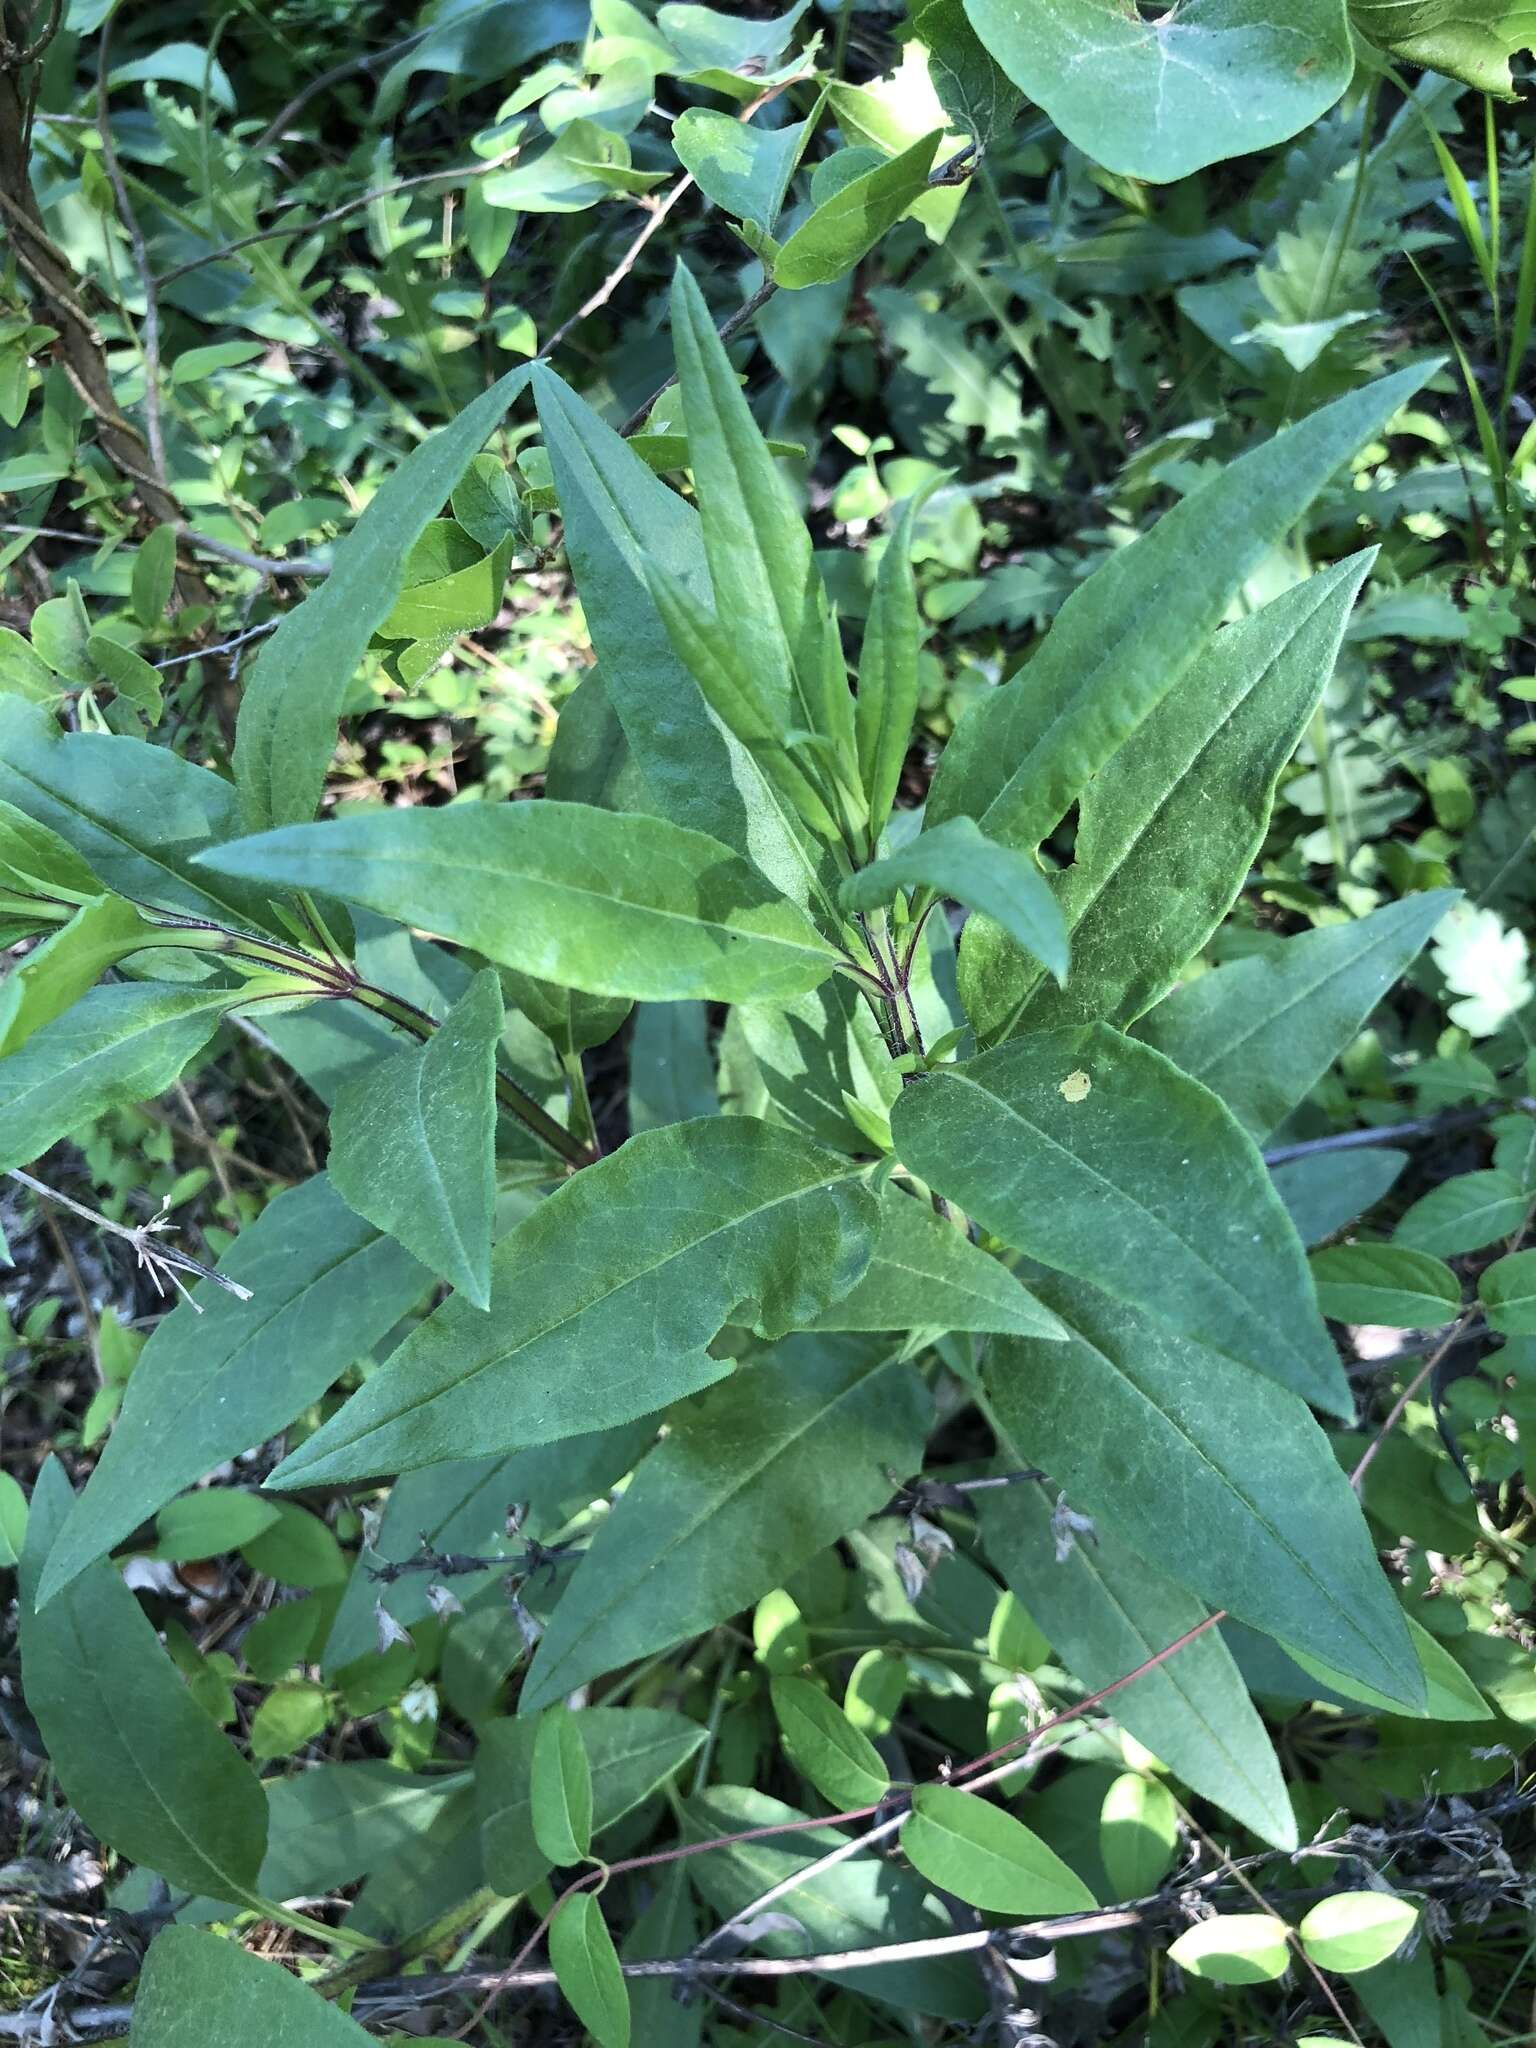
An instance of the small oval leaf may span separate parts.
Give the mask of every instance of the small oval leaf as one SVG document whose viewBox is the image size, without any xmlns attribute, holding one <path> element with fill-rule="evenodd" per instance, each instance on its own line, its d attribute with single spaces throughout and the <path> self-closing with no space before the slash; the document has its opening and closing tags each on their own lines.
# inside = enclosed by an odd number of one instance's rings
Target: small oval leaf
<svg viewBox="0 0 1536 2048">
<path fill-rule="evenodd" d="M 807 1662 L 810 1652 L 809 1635 L 798 1605 L 787 1591 L 778 1587 L 764 1595 L 754 1611 L 753 1634 L 756 1658 L 771 1674 L 787 1674 L 796 1671 Z"/>
<path fill-rule="evenodd" d="M 1127 1771 L 1110 1783 L 1100 1811 L 1100 1849 L 1105 1868 L 1120 1898 L 1139 1899 L 1151 1893 L 1173 1864 L 1177 1846 L 1177 1809 L 1173 1796 L 1160 1780 Z"/>
<path fill-rule="evenodd" d="M 133 559 L 130 588 L 132 610 L 139 624 L 147 628 L 160 625 L 173 593 L 176 564 L 176 533 L 172 527 L 163 524 L 154 528 L 139 548 Z"/>
<path fill-rule="evenodd" d="M 1315 1252 L 1309 1261 L 1322 1314 L 1337 1321 L 1400 1328 L 1436 1328 L 1454 1318 L 1460 1304 L 1461 1289 L 1454 1273 L 1438 1257 L 1401 1245 L 1350 1243 Z"/>
<path fill-rule="evenodd" d="M 824 1798 L 840 1809 L 876 1804 L 889 1789 L 889 1775 L 872 1743 L 822 1690 L 806 1679 L 781 1675 L 771 1680 L 771 1700 L 789 1758 Z"/>
<path fill-rule="evenodd" d="M 1380 1891 L 1340 1893 L 1315 1905 L 1300 1923 L 1299 1933 L 1308 1957 L 1321 1968 L 1346 1975 L 1372 1969 L 1394 1955 L 1417 1923 L 1420 1910 L 1409 1901 Z"/>
<path fill-rule="evenodd" d="M 593 1786 L 591 1768 L 575 1716 L 563 1704 L 549 1708 L 541 1718 L 534 1740 L 531 1791 L 531 1825 L 539 1848 L 558 1867 L 580 1862 L 589 1853 L 593 1823 Z"/>
<path fill-rule="evenodd" d="M 1490 1328 L 1507 1335 L 1536 1335 L 1536 1249 L 1508 1254 L 1487 1267 L 1479 1279 L 1478 1291 Z"/>
<path fill-rule="evenodd" d="M 930 1881 L 983 1910 L 1044 1916 L 1096 1910 L 1098 1902 L 1083 1882 L 1041 1839 L 1004 1810 L 952 1786 L 921 1786 L 913 1796 L 913 1810 L 901 1832 L 902 1847 L 915 1867 Z"/>
<path fill-rule="evenodd" d="M 849 1677 L 844 1696 L 844 1710 L 852 1724 L 867 1735 L 876 1736 L 889 1733 L 907 1691 L 908 1673 L 905 1659 L 896 1653 L 882 1650 L 870 1650 L 858 1659 Z"/>
<path fill-rule="evenodd" d="M 1169 1959 L 1191 1976 L 1219 1984 L 1242 1985 L 1272 1981 L 1284 1973 L 1289 1956 L 1286 1924 L 1270 1914 L 1232 1914 L 1213 1917 L 1188 1929 L 1168 1950 Z"/>
<path fill-rule="evenodd" d="M 586 1891 L 565 1898 L 551 1925 L 548 1938 L 549 1959 L 561 1990 L 580 2021 L 602 2048 L 629 2048 L 631 2025 L 629 1997 L 616 1952 L 596 1898 Z"/>
</svg>

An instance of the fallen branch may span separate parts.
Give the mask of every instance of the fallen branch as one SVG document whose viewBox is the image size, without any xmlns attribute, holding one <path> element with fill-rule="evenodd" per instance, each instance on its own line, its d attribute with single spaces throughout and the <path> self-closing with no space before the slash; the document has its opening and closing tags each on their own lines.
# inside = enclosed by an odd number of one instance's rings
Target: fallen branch
<svg viewBox="0 0 1536 2048">
<path fill-rule="evenodd" d="M 6 1175 L 48 1202 L 62 1207 L 132 1246 L 139 1266 L 148 1271 L 158 1291 L 164 1293 L 162 1275 L 199 1314 L 202 1308 L 191 1296 L 179 1275 L 186 1274 L 212 1283 L 243 1301 L 253 1298 L 250 1290 L 178 1248 L 162 1242 L 157 1234 L 175 1226 L 162 1214 L 139 1226 L 124 1226 L 14 1167 Z"/>
</svg>

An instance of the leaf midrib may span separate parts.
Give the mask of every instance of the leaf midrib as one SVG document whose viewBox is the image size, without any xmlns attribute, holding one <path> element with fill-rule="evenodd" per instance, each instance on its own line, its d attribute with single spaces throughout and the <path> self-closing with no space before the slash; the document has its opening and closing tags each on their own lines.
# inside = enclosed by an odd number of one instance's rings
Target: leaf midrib
<svg viewBox="0 0 1536 2048">
<path fill-rule="evenodd" d="M 884 1357 L 866 1368 L 853 1382 L 798 1423 L 791 1431 L 776 1438 L 751 1464 L 733 1470 L 732 1484 L 695 1509 L 690 1520 L 679 1519 L 669 1540 L 646 1564 L 647 1574 L 657 1570 L 686 1541 L 691 1540 L 711 1518 L 799 1443 L 802 1437 L 836 1413 L 839 1407 L 865 1390 L 872 1379 L 894 1361 Z M 560 1663 L 568 1662 L 576 1649 L 607 1620 L 613 1608 L 628 1599 L 633 1588 L 623 1587 L 581 1627 L 562 1651 Z"/>
<path fill-rule="evenodd" d="M 947 1076 L 952 1086 L 957 1082 L 973 1089 L 988 1102 L 996 1103 L 1005 1114 L 1049 1148 L 1129 1206 L 1189 1255 L 1198 1267 L 1216 1281 L 1221 1290 L 1233 1302 L 1241 1315 L 1248 1305 L 1241 1291 L 1169 1222 L 1153 1213 L 1133 1192 L 1112 1181 L 991 1090 L 957 1069 L 950 1069 Z M 1305 1355 L 1286 1346 L 1288 1354 L 1305 1368 L 1309 1364 Z M 1252 1370 L 1247 1359 L 1238 1358 L 1234 1361 Z M 1231 1357 L 1221 1346 L 1213 1343 L 1211 1348 Z"/>
<path fill-rule="evenodd" d="M 1203 1710 L 1195 1694 L 1186 1687 L 1182 1680 L 1183 1660 L 1173 1657 L 1144 1676 L 1158 1676 L 1179 1698 L 1213 1746 L 1222 1754 L 1234 1776 L 1244 1784 L 1260 1806 L 1270 1811 L 1272 1802 L 1265 1790 L 1250 1774 L 1240 1754 L 1231 1749 L 1218 1726 Z M 1144 1649 L 1146 1659 L 1150 1660 L 1167 1646 L 1147 1639 L 1136 1620 L 1100 1573 L 1092 1572 L 1100 1591 Z M 1078 1547 L 1086 1567 L 1093 1572 L 1092 1562 Z M 1255 1717 L 1260 1733 L 1264 1734 L 1262 1722 Z"/>
<path fill-rule="evenodd" d="M 140 1782 L 174 1834 L 184 1844 L 193 1860 L 216 1877 L 220 1893 L 230 1881 L 230 1874 L 204 1850 L 196 1838 L 189 1833 L 163 1795 L 155 1774 L 145 1769 L 128 1730 L 134 1726 L 149 1727 L 141 1715 L 124 1723 L 117 1713 L 119 1695 L 115 1687 L 94 1686 L 93 1691 Z M 78 1613 L 78 1601 L 72 1598 L 67 1605 L 68 1622 L 75 1652 L 74 1663 L 81 1672 L 95 1672 L 99 1667 L 98 1646 L 87 1640 Z M 260 1861 L 249 1883 L 237 1882 L 231 1886 L 234 1901 L 249 1902 L 259 1878 Z"/>
<path fill-rule="evenodd" d="M 848 1170 L 787 1191 L 725 1220 L 647 1266 L 639 1267 L 563 1314 L 550 1319 L 509 1346 L 486 1357 L 449 1386 L 398 1408 L 394 1413 L 370 1425 L 364 1434 L 340 1441 L 326 1455 L 363 1443 L 381 1430 L 396 1427 L 404 1418 L 459 1392 L 489 1371 L 548 1339 L 629 1288 L 706 1248 L 714 1239 L 744 1227 L 778 1207 L 830 1189 L 857 1177 L 857 1169 L 850 1163 Z"/>
<path fill-rule="evenodd" d="M 1239 1031 L 1198 1068 L 1186 1068 L 1198 1080 L 1233 1057 L 1261 1032 L 1269 1029 L 1305 1001 L 1368 960 L 1397 936 L 1396 930 L 1380 932 L 1370 944 L 1337 966 L 1328 967 L 1275 1009 L 1266 1009 L 1260 1019 Z"/>
<path fill-rule="evenodd" d="M 1323 593 L 1287 642 L 1275 652 L 1242 695 L 1229 704 L 1220 719 L 1203 734 L 1196 749 L 1160 795 L 1153 808 L 1133 832 L 1079 906 L 1068 930 L 1072 938 L 1107 890 L 1120 877 L 1130 857 L 1163 818 L 1175 797 L 1192 777 L 1204 755 L 1261 686 L 1266 683 L 1303 629 L 1310 624 L 1331 591 Z M 1043 970 L 1034 976 L 997 1037 L 1004 1040 L 1013 1034 L 1027 1006 L 1046 977 Z M 1081 837 L 1091 839 L 1102 792 L 1096 782 L 1090 782 L 1082 800 Z M 1200 649 L 1179 680 L 1186 681 L 1205 648 Z M 1170 699 L 1178 681 L 1166 695 Z M 1151 724 L 1152 713 L 1142 724 Z M 1062 871 L 1065 879 L 1073 870 Z M 1270 785 L 1272 803 L 1273 778 Z"/>
<path fill-rule="evenodd" d="M 242 927 L 246 922 L 246 913 L 190 880 L 163 860 L 152 848 L 141 846 L 125 836 L 122 831 L 86 809 L 66 792 L 50 788 L 33 774 L 13 763 L 5 763 L 9 772 L 38 792 L 44 800 L 55 804 L 132 856 L 143 861 L 181 887 L 189 889 L 222 910 Z M 212 839 L 203 851 L 213 852 L 222 842 Z M 68 744 L 67 737 L 55 743 Z"/>
<path fill-rule="evenodd" d="M 1189 1428 L 1140 1383 L 1127 1366 L 1107 1353 L 1073 1323 L 1074 1334 L 1145 1407 L 1163 1420 L 1206 1473 L 1260 1526 L 1312 1586 L 1324 1607 L 1342 1619 L 1353 1634 L 1378 1656 L 1373 1635 L 1358 1624 L 1350 1612 L 1319 1576 L 1310 1560 L 1248 1496 L 1237 1483 L 1190 1432 Z"/>
<path fill-rule="evenodd" d="M 625 913 L 668 921 L 698 932 L 718 932 L 730 941 L 778 947 L 797 957 L 826 964 L 829 973 L 837 960 L 836 951 L 809 928 L 817 944 L 719 923 L 717 919 L 695 916 L 649 904 L 643 904 L 547 875 L 487 866 L 468 858 L 449 858 L 428 848 L 423 855 L 413 855 L 409 863 L 413 873 L 443 868 L 459 876 L 478 878 L 493 888 L 516 884 L 595 903 Z M 403 856 L 333 847 L 308 857 L 326 862 L 347 861 L 374 867 Z M 325 884 L 298 882 L 284 885 L 302 889 Z M 774 908 L 772 902 L 757 908 Z"/>
<path fill-rule="evenodd" d="M 239 1000 L 239 990 L 222 989 L 204 996 L 201 1004 L 188 1002 L 185 1007 L 170 1010 L 86 1051 L 67 1067 L 56 1067 L 44 1073 L 20 1092 L 10 1095 L 4 1106 L 4 1114 L 23 1109 L 65 1079 L 72 1083 L 137 1039 L 145 1041 L 144 1052 L 149 1052 L 151 1038 L 171 1033 L 176 1027 L 196 1021 L 200 1016 L 221 1006 Z"/>
</svg>

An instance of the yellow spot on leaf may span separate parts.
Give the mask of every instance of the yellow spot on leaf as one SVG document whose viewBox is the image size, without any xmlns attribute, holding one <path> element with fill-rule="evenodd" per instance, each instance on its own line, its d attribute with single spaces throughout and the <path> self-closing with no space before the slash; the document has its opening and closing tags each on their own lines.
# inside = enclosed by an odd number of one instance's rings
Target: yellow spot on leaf
<svg viewBox="0 0 1536 2048">
<path fill-rule="evenodd" d="M 1076 1103 L 1084 1099 L 1090 1091 L 1092 1083 L 1089 1074 L 1082 1070 L 1076 1070 L 1067 1076 L 1059 1086 L 1059 1093 L 1068 1103 Z"/>
</svg>

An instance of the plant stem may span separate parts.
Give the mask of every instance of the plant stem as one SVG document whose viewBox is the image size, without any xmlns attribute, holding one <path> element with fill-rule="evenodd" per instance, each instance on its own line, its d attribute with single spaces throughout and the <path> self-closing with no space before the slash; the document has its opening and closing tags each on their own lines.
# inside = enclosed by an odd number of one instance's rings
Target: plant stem
<svg viewBox="0 0 1536 2048">
<path fill-rule="evenodd" d="M 830 67 L 833 78 L 842 80 L 849 38 L 856 0 L 843 0 L 837 21 Z"/>
<path fill-rule="evenodd" d="M 497 1101 L 574 1170 L 594 1163 L 595 1153 L 545 1111 L 541 1105 L 508 1076 L 498 1071 L 496 1078 Z M 436 1019 L 413 1003 L 359 980 L 345 993 L 364 1007 L 411 1032 L 424 1043 L 438 1027 Z"/>
<path fill-rule="evenodd" d="M 288 1928 L 330 1946 L 343 1949 L 360 1958 L 378 1956 L 388 1959 L 389 1951 L 369 1937 L 343 1927 L 333 1927 L 253 1894 L 244 1895 L 247 1908 L 265 1921 Z"/>
<path fill-rule="evenodd" d="M 374 1944 L 317 1981 L 314 1988 L 331 1999 L 440 1947 L 500 1902 L 499 1895 L 482 1886 L 410 1938 L 393 1946 Z"/>
<path fill-rule="evenodd" d="M 581 1054 L 575 1052 L 561 1055 L 561 1062 L 566 1078 L 573 1126 L 578 1136 L 597 1154 L 600 1150 Z"/>
</svg>

